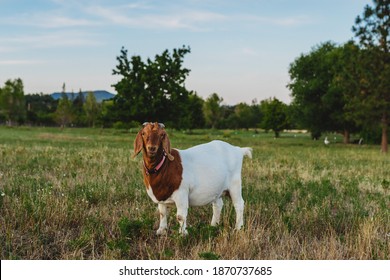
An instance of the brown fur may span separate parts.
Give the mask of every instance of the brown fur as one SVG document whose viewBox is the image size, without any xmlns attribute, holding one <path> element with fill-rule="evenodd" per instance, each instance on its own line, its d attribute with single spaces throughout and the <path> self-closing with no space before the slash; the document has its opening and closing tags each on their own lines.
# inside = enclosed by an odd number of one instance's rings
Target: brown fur
<svg viewBox="0 0 390 280">
<path fill-rule="evenodd" d="M 154 174 L 147 175 L 144 167 L 143 169 L 144 183 L 147 188 L 151 186 L 153 193 L 158 201 L 165 201 L 171 196 L 174 191 L 178 189 L 181 183 L 182 179 L 182 174 L 183 170 L 180 157 L 178 151 L 173 150 L 171 151 L 175 159 L 171 161 L 166 160 L 161 168 L 158 173 Z"/>
<path fill-rule="evenodd" d="M 138 133 L 134 142 L 134 157 L 142 151 L 144 163 L 143 172 L 145 188 L 151 187 L 155 196 L 158 201 L 163 201 L 169 198 L 174 191 L 178 189 L 181 183 L 183 170 L 179 153 L 177 150 L 171 150 L 170 141 L 166 132 L 158 123 L 147 123 Z M 169 160 L 166 160 L 156 174 L 147 174 L 145 167 L 151 170 L 155 168 L 161 161 L 165 152 Z M 149 153 L 150 148 L 156 148 L 156 153 L 154 154 Z"/>
</svg>

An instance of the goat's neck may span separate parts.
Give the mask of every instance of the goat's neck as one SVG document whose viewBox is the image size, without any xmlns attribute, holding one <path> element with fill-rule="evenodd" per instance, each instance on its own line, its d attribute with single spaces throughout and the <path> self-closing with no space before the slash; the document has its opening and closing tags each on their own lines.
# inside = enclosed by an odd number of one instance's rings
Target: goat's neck
<svg viewBox="0 0 390 280">
<path fill-rule="evenodd" d="M 148 157 L 146 154 L 146 152 L 143 153 L 143 158 L 145 166 L 147 169 L 151 170 L 155 168 L 156 168 L 157 165 L 163 160 L 164 154 L 163 150 L 159 150 L 155 157 L 153 158 Z"/>
</svg>

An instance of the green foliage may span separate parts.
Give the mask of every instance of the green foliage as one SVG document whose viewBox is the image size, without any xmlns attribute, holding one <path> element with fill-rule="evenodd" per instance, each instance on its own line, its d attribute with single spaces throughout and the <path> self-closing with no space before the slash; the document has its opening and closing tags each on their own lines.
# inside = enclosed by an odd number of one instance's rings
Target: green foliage
<svg viewBox="0 0 390 280">
<path fill-rule="evenodd" d="M 117 82 L 114 86 L 118 94 L 115 96 L 112 111 L 115 115 L 117 120 L 125 122 L 135 120 L 141 123 L 145 121 L 157 121 L 168 123 L 173 127 L 178 128 L 190 128 L 193 126 L 192 121 L 199 117 L 194 114 L 198 113 L 201 105 L 198 99 L 194 98 L 190 98 L 194 93 L 187 90 L 184 84 L 190 70 L 183 67 L 183 60 L 185 55 L 190 52 L 190 48 L 183 46 L 182 48 L 174 49 L 171 54 L 167 49 L 160 55 L 156 55 L 153 61 L 149 58 L 145 63 L 140 56 L 133 56 L 129 60 L 126 49 L 122 48 L 120 56 L 117 57 L 118 63 L 112 74 L 121 76 L 121 80 Z"/>
<path fill-rule="evenodd" d="M 91 127 L 95 127 L 95 124 L 98 117 L 100 113 L 100 106 L 97 102 L 94 94 L 92 93 L 94 92 L 89 92 L 86 99 L 84 105 L 83 103 L 83 107 L 88 125 Z"/>
<path fill-rule="evenodd" d="M 217 128 L 218 125 L 223 115 L 223 111 L 221 105 L 222 101 L 223 103 L 223 98 L 219 97 L 217 93 L 213 93 L 213 94 L 209 96 L 206 100 L 203 105 L 203 112 L 207 126 L 213 128 L 213 129 Z"/>
<path fill-rule="evenodd" d="M 363 49 L 357 57 L 360 66 L 362 70 L 359 76 L 360 80 L 360 94 L 350 95 L 352 102 L 352 111 L 359 121 L 363 119 L 358 117 L 359 113 L 362 109 L 367 113 L 365 119 L 375 123 L 380 123 L 382 130 L 381 148 L 382 152 L 388 152 L 388 129 L 390 122 L 390 93 L 390 51 L 389 53 L 390 40 L 389 31 L 390 33 L 390 4 L 388 0 L 374 0 L 374 7 L 366 5 L 362 17 L 358 16 L 352 29 L 359 41 Z"/>
<path fill-rule="evenodd" d="M 237 124 L 236 128 L 243 128 L 247 129 L 256 127 L 257 123 L 260 118 L 259 106 L 256 104 L 252 104 L 252 106 L 249 105 L 245 103 L 239 103 L 239 104 L 235 106 L 234 113 L 235 118 L 236 116 Z"/>
<path fill-rule="evenodd" d="M 303 54 L 292 63 L 289 70 L 291 82 L 288 86 L 291 89 L 292 93 L 294 107 L 299 110 L 301 118 L 302 125 L 310 130 L 312 134 L 312 138 L 318 139 L 323 131 L 338 131 L 343 130 L 344 119 L 341 113 L 334 114 L 337 112 L 343 112 L 344 99 L 340 90 L 333 86 L 336 73 L 335 65 L 337 64 L 337 58 L 335 55 L 336 47 L 333 43 L 327 42 L 316 47 L 308 54 Z"/>
<path fill-rule="evenodd" d="M 287 113 L 287 105 L 280 101 L 276 98 L 265 100 L 261 102 L 261 110 L 263 114 L 263 118 L 261 123 L 261 127 L 267 131 L 270 130 L 274 131 L 275 137 L 278 138 L 280 134 L 280 132 L 289 127 L 289 123 Z"/>
<path fill-rule="evenodd" d="M 11 126 L 16 123 L 23 123 L 26 117 L 26 110 L 25 105 L 23 84 L 22 80 L 20 78 L 13 80 L 7 80 L 3 88 L 0 88 L 0 115 L 3 115 L 7 122 L 9 126 Z"/>
<path fill-rule="evenodd" d="M 63 94 L 62 98 L 59 100 L 57 108 L 55 113 L 55 117 L 56 121 L 62 128 L 65 127 L 72 122 L 74 118 L 74 114 L 72 108 L 72 102 L 68 99 L 67 95 Z"/>
<path fill-rule="evenodd" d="M 367 48 L 375 47 L 379 47 L 384 54 L 389 53 L 390 37 L 389 38 L 390 20 L 390 5 L 389 0 L 374 0 L 374 7 L 366 5 L 364 9 L 363 16 L 356 16 L 355 24 L 352 28 L 352 30 L 359 39 L 361 45 Z"/>
<path fill-rule="evenodd" d="M 25 98 L 27 110 L 27 123 L 37 125 L 50 125 L 50 126 L 55 124 L 54 117 L 54 113 L 57 107 L 58 101 L 54 100 L 50 95 L 39 93 L 41 94 L 29 94 L 25 95 Z"/>
</svg>

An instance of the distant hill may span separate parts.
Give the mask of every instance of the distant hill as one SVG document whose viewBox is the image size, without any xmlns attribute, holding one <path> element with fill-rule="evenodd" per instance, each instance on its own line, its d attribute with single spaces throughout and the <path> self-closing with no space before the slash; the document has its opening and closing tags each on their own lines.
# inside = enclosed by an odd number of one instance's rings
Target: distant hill
<svg viewBox="0 0 390 280">
<path fill-rule="evenodd" d="M 113 98 L 115 95 L 107 91 L 101 90 L 95 90 L 97 91 L 92 91 L 94 94 L 96 99 L 99 103 L 103 101 L 103 100 L 107 100 Z M 67 92 L 66 94 L 70 100 L 74 100 L 79 95 L 78 91 L 77 93 L 71 93 Z M 62 92 L 56 92 L 51 94 L 52 98 L 56 100 L 60 99 L 62 96 Z M 84 101 L 90 91 L 84 91 L 80 93 L 82 93 L 84 99 Z"/>
</svg>

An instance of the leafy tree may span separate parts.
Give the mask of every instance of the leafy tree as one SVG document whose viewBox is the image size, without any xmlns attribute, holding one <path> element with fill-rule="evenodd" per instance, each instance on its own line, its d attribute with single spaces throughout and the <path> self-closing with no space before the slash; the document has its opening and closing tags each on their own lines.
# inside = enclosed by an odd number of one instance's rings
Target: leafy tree
<svg viewBox="0 0 390 280">
<path fill-rule="evenodd" d="M 85 126 L 86 123 L 84 110 L 83 106 L 85 102 L 85 98 L 80 88 L 79 91 L 77 95 L 72 92 L 70 101 L 72 102 L 73 123 L 78 126 Z"/>
<path fill-rule="evenodd" d="M 26 94 L 25 98 L 27 110 L 27 120 L 30 124 L 41 125 L 51 125 L 55 124 L 54 117 L 54 113 L 57 107 L 58 101 L 54 100 L 51 96 L 46 94 L 41 93 L 39 94 Z"/>
<path fill-rule="evenodd" d="M 276 138 L 280 137 L 280 132 L 287 128 L 288 128 L 289 124 L 287 114 L 287 105 L 275 98 L 269 99 L 261 101 L 261 110 L 263 114 L 263 118 L 261 123 L 261 127 L 266 130 L 273 130 Z"/>
<path fill-rule="evenodd" d="M 116 115 L 115 112 L 116 112 L 114 109 L 114 101 L 112 100 L 104 100 L 101 105 L 101 112 L 99 116 L 98 121 L 101 122 L 103 127 L 110 127 L 113 123 L 119 119 Z"/>
<path fill-rule="evenodd" d="M 355 87 L 350 87 L 352 82 L 349 71 L 346 67 L 347 60 L 351 58 L 349 51 L 349 46 L 339 47 L 332 43 L 328 42 L 314 48 L 308 55 L 302 55 L 291 64 L 289 72 L 292 82 L 288 85 L 292 91 L 293 101 L 291 107 L 295 116 L 299 113 L 300 121 L 302 126 L 308 128 L 312 134 L 312 138 L 319 138 L 322 132 L 327 131 L 336 131 L 344 134 L 344 143 L 349 143 L 350 132 L 356 132 L 357 128 L 354 120 L 349 117 L 349 112 L 347 106 L 349 102 L 349 97 L 344 93 L 354 91 Z"/>
<path fill-rule="evenodd" d="M 323 131 L 328 131 L 331 127 L 331 122 L 329 116 L 329 108 L 323 104 L 323 98 L 327 93 L 332 82 L 333 78 L 333 74 L 331 70 L 333 61 L 329 59 L 329 55 L 335 48 L 334 44 L 328 42 L 314 48 L 308 55 L 302 55 L 298 58 L 290 65 L 289 73 L 292 81 L 288 86 L 292 91 L 293 102 L 293 106 L 300 111 L 302 125 L 310 130 L 313 139 L 318 139 Z"/>
<path fill-rule="evenodd" d="M 67 96 L 63 90 L 62 98 L 59 100 L 57 108 L 55 114 L 55 118 L 57 122 L 61 127 L 62 129 L 72 122 L 74 118 L 72 106 L 72 103 Z"/>
<path fill-rule="evenodd" d="M 234 110 L 237 121 L 237 123 L 240 128 L 244 128 L 247 129 L 251 127 L 255 127 L 256 123 L 256 117 L 254 113 L 254 111 L 252 107 L 245 103 L 239 103 L 236 107 L 235 105 L 235 110 Z"/>
<path fill-rule="evenodd" d="M 205 119 L 206 125 L 214 129 L 217 128 L 218 125 L 223 115 L 223 111 L 221 105 L 222 101 L 223 103 L 223 98 L 219 97 L 217 93 L 213 93 L 213 94 L 209 96 L 206 100 L 203 105 L 203 114 Z"/>
<path fill-rule="evenodd" d="M 149 59 L 145 62 L 138 56 L 132 56 L 130 60 L 127 55 L 127 51 L 122 47 L 121 55 L 117 57 L 118 64 L 113 71 L 113 75 L 118 75 L 122 77 L 114 86 L 118 94 L 114 97 L 114 104 L 113 108 L 120 120 L 124 122 L 137 121 L 141 123 L 145 121 L 154 121 L 167 122 L 172 126 L 178 128 L 186 128 L 192 126 L 191 119 L 191 109 L 189 106 L 190 97 L 193 93 L 189 91 L 185 88 L 185 80 L 188 75 L 190 70 L 183 67 L 183 60 L 185 55 L 190 52 L 190 48 L 183 46 L 182 48 L 174 49 L 171 54 L 167 49 L 160 55 L 156 55 L 154 60 Z"/>
<path fill-rule="evenodd" d="M 4 115 L 9 126 L 11 126 L 15 123 L 19 123 L 24 121 L 26 116 L 26 112 L 24 96 L 24 89 L 22 80 L 20 78 L 13 80 L 7 80 L 3 88 L 0 88 L 0 112 Z"/>
<path fill-rule="evenodd" d="M 388 129 L 390 121 L 390 56 L 389 52 L 390 4 L 390 0 L 373 0 L 374 7 L 367 5 L 364 9 L 363 15 L 356 18 L 355 24 L 352 28 L 353 31 L 363 49 L 359 56 L 362 71 L 360 77 L 360 91 L 351 96 L 351 101 L 354 108 L 354 117 L 360 121 L 366 122 L 367 120 L 375 122 L 380 124 L 382 130 L 381 149 L 385 154 L 388 150 Z M 362 111 L 365 114 L 362 121 Z"/>
<path fill-rule="evenodd" d="M 188 120 L 191 124 L 190 128 L 203 128 L 205 124 L 205 121 L 203 113 L 203 108 L 204 100 L 195 93 L 197 92 L 194 92 L 190 94 L 188 102 L 188 107 L 191 113 L 188 116 Z"/>
<path fill-rule="evenodd" d="M 100 107 L 96 100 L 96 98 L 93 92 L 88 92 L 85 103 L 84 102 L 83 107 L 85 112 L 85 116 L 89 126 L 95 127 L 95 123 L 99 115 L 100 111 Z"/>
<path fill-rule="evenodd" d="M 328 93 L 325 97 L 329 108 L 333 108 L 330 114 L 332 120 L 337 126 L 337 131 L 343 131 L 344 137 L 344 143 L 349 143 L 350 133 L 360 132 L 361 127 L 351 113 L 351 110 L 354 110 L 354 106 L 351 102 L 351 97 L 359 92 L 359 82 L 360 78 L 358 73 L 361 69 L 358 58 L 360 50 L 352 41 L 350 41 L 334 50 L 332 54 L 333 56 L 333 65 L 332 70 L 334 76 L 329 88 Z"/>
</svg>

